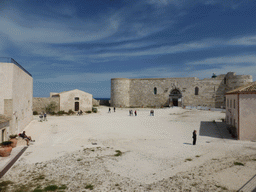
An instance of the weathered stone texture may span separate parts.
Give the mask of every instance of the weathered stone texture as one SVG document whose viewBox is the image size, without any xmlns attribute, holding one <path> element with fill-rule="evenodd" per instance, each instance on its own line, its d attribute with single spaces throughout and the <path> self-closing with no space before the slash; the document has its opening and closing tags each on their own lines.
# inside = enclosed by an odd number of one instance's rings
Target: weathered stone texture
<svg viewBox="0 0 256 192">
<path fill-rule="evenodd" d="M 193 77 L 185 78 L 175 78 L 143 79 L 120 79 L 116 78 L 111 80 L 111 106 L 120 107 L 153 107 L 168 106 L 174 103 L 174 97 L 170 95 L 172 91 L 176 89 L 181 93 L 182 97 L 178 99 L 178 106 L 199 106 L 220 107 L 225 106 L 225 99 L 224 94 L 228 91 L 238 87 L 249 82 L 252 82 L 252 76 L 248 75 L 237 75 L 231 72 L 226 74 L 220 75 L 215 78 L 208 78 L 201 80 L 197 78 Z M 196 86 L 198 89 L 198 95 L 195 95 L 195 90 Z M 157 92 L 155 95 L 154 88 L 156 88 Z"/>
<path fill-rule="evenodd" d="M 51 104 L 51 103 L 56 105 L 56 108 L 52 111 L 57 112 L 60 110 L 60 102 L 59 97 L 52 97 L 46 98 L 34 97 L 33 100 L 33 111 L 37 111 L 39 113 L 45 112 L 45 108 Z"/>
</svg>

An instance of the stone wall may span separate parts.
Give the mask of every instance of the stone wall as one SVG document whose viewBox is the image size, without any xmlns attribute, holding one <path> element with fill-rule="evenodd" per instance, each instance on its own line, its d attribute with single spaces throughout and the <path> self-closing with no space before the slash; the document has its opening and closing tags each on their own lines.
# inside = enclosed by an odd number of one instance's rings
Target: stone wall
<svg viewBox="0 0 256 192">
<path fill-rule="evenodd" d="M 52 103 L 53 103 L 57 106 L 54 110 L 54 112 L 56 112 L 60 111 L 60 101 L 59 97 L 52 97 L 46 98 L 34 97 L 33 100 L 33 111 L 37 111 L 38 113 L 45 112 L 45 107 L 46 107 Z"/>
<path fill-rule="evenodd" d="M 175 97 L 170 97 L 172 90 L 177 90 L 182 95 L 178 100 L 180 106 L 204 106 L 220 108 L 221 107 L 225 108 L 225 94 L 226 92 L 252 81 L 252 76 L 248 75 L 237 75 L 232 72 L 220 75 L 215 78 L 206 78 L 202 80 L 195 77 L 183 78 L 174 78 L 140 79 L 129 79 L 117 78 L 111 79 L 111 106 L 116 107 L 153 107 L 169 106 L 173 104 Z M 197 96 L 195 92 L 196 87 L 199 91 Z"/>
</svg>

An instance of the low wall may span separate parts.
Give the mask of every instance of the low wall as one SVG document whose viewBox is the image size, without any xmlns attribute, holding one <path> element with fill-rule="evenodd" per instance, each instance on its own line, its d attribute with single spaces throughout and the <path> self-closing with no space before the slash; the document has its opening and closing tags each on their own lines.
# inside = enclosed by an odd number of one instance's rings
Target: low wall
<svg viewBox="0 0 256 192">
<path fill-rule="evenodd" d="M 52 103 L 56 105 L 56 107 L 54 111 L 54 112 L 58 112 L 60 109 L 60 98 L 58 97 L 50 97 L 46 98 L 34 97 L 33 100 L 33 111 L 37 111 L 38 113 L 45 112 L 45 108 Z"/>
</svg>

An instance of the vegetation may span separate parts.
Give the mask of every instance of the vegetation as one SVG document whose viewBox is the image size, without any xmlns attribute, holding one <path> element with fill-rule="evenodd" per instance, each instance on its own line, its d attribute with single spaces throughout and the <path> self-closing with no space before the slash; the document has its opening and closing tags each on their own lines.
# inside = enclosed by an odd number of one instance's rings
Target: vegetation
<svg viewBox="0 0 256 192">
<path fill-rule="evenodd" d="M 1 146 L 8 146 L 12 144 L 14 142 L 10 141 L 5 141 L 1 143 Z"/>
<path fill-rule="evenodd" d="M 193 161 L 192 160 L 191 158 L 187 158 L 186 160 L 185 158 L 185 162 L 189 161 Z"/>
<path fill-rule="evenodd" d="M 115 150 L 116 154 L 113 156 L 121 156 L 122 154 L 123 153 L 119 150 Z"/>
<path fill-rule="evenodd" d="M 70 109 L 67 114 L 69 115 L 73 115 L 75 112 Z"/>
<path fill-rule="evenodd" d="M 240 162 L 234 162 L 234 165 L 243 166 L 244 166 L 244 164 Z"/>
<path fill-rule="evenodd" d="M 37 111 L 33 111 L 33 115 L 38 115 L 38 112 Z"/>
<path fill-rule="evenodd" d="M 93 111 L 86 111 L 86 113 L 91 113 Z"/>
<path fill-rule="evenodd" d="M 94 186 L 91 184 L 87 184 L 85 187 L 85 189 L 88 189 L 93 190 Z"/>
<path fill-rule="evenodd" d="M 63 109 L 62 111 L 58 111 L 57 114 L 60 115 L 67 114 Z"/>
<path fill-rule="evenodd" d="M 17 134 L 13 135 L 10 135 L 9 138 L 12 139 L 16 138 L 17 136 Z"/>
<path fill-rule="evenodd" d="M 46 187 L 43 189 L 46 191 L 54 191 L 58 189 L 59 187 L 56 185 L 50 185 Z"/>
<path fill-rule="evenodd" d="M 13 183 L 12 181 L 3 181 L 1 182 L 0 183 L 0 191 L 6 191 L 6 190 L 8 186 L 9 185 Z"/>
<path fill-rule="evenodd" d="M 98 109 L 93 107 L 92 110 L 93 113 L 97 113 L 98 111 Z"/>
<path fill-rule="evenodd" d="M 57 106 L 55 102 L 51 102 L 50 104 L 45 107 L 45 109 L 46 113 L 50 113 L 54 111 L 55 110 Z"/>
</svg>

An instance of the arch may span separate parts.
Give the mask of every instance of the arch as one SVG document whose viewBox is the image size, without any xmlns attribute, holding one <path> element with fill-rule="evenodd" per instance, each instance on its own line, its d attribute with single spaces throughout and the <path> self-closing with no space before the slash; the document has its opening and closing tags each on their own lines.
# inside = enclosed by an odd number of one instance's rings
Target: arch
<svg viewBox="0 0 256 192">
<path fill-rule="evenodd" d="M 154 92 L 155 96 L 157 93 L 157 89 L 158 88 L 154 87 Z"/>
<path fill-rule="evenodd" d="M 180 90 L 176 88 L 172 90 L 171 91 L 169 97 L 169 105 L 174 106 L 181 106 L 181 101 L 182 95 Z"/>
<path fill-rule="evenodd" d="M 199 88 L 197 87 L 195 87 L 195 95 L 198 95 L 199 93 Z"/>
</svg>

